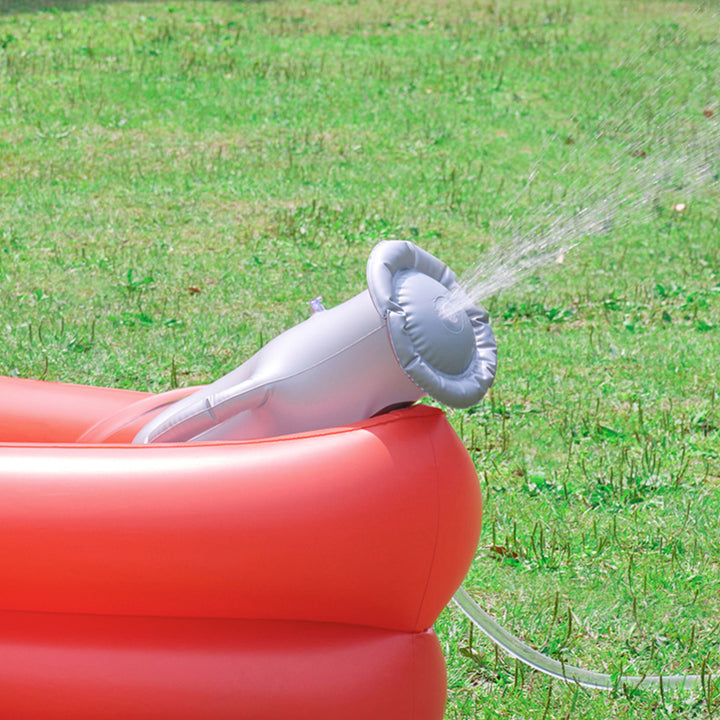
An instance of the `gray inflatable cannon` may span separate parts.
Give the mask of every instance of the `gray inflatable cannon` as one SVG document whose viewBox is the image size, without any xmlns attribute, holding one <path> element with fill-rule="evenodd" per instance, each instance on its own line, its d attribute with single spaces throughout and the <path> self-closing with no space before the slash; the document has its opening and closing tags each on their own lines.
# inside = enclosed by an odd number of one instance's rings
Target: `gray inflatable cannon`
<svg viewBox="0 0 720 720">
<path fill-rule="evenodd" d="M 434 256 L 408 241 L 380 242 L 372 251 L 367 266 L 368 289 L 333 309 L 316 311 L 310 318 L 279 335 L 237 369 L 213 383 L 180 400 L 155 417 L 135 436 L 135 443 L 254 439 L 315 430 L 356 422 L 394 408 L 414 403 L 426 394 L 451 407 L 466 408 L 477 404 L 493 383 L 497 362 L 497 348 L 486 311 L 465 298 L 452 270 Z"/>
</svg>

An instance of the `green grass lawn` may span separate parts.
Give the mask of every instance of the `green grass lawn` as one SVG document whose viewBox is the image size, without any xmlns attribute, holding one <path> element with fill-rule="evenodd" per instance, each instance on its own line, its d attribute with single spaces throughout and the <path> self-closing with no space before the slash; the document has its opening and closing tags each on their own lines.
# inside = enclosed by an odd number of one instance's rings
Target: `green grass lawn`
<svg viewBox="0 0 720 720">
<path fill-rule="evenodd" d="M 563 261 L 486 300 L 501 352 L 496 385 L 481 406 L 449 415 L 476 462 L 485 498 L 484 531 L 467 587 L 479 603 L 528 643 L 570 663 L 608 672 L 660 673 L 720 671 L 720 94 L 720 4 L 698 2 L 594 0 L 406 0 L 401 3 L 325 0 L 97 3 L 0 0 L 0 374 L 158 391 L 208 381 L 229 371 L 275 335 L 308 315 L 307 301 L 319 294 L 332 306 L 363 289 L 365 260 L 378 239 L 411 239 L 464 273 L 515 236 L 547 237 L 556 221 L 576 247 Z M 471 630 L 456 608 L 447 609 L 436 626 L 448 660 L 450 691 L 446 718 L 702 718 L 720 712 L 720 688 L 711 682 L 703 693 L 665 696 L 625 688 L 606 694 L 561 685 L 513 664 Z M 600 214 L 602 229 L 589 237 L 572 219 L 584 207 Z"/>
</svg>

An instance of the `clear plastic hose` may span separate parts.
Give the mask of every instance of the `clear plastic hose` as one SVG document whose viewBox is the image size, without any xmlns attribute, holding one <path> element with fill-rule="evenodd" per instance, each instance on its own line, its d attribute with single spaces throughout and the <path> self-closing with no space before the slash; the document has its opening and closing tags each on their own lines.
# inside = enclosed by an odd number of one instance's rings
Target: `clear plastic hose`
<svg viewBox="0 0 720 720">
<path fill-rule="evenodd" d="M 688 675 L 650 676 L 613 675 L 585 670 L 555 660 L 530 647 L 514 636 L 501 626 L 472 599 L 462 586 L 453 597 L 454 601 L 468 618 L 497 645 L 509 655 L 536 670 L 552 677 L 588 688 L 607 690 L 617 689 L 623 685 L 661 690 L 667 688 L 700 689 L 710 682 L 711 676 L 709 672 L 703 675 Z"/>
</svg>

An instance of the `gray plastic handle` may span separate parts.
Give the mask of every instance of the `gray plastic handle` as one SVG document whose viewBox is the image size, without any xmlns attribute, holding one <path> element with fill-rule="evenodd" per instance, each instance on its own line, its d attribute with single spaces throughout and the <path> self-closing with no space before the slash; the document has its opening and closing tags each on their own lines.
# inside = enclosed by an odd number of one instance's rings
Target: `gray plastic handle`
<svg viewBox="0 0 720 720">
<path fill-rule="evenodd" d="M 370 255 L 367 268 L 368 289 L 331 310 L 319 310 L 308 319 L 275 338 L 236 370 L 170 407 L 147 424 L 133 440 L 137 443 L 251 439 L 309 431 L 361 421 L 387 408 L 415 402 L 427 393 L 444 404 L 460 408 L 477 404 L 493 382 L 498 354 L 486 311 L 470 304 L 458 312 L 445 313 L 449 298 L 460 290 L 452 271 L 438 259 L 409 242 L 379 242 Z"/>
<path fill-rule="evenodd" d="M 135 438 L 136 443 L 250 439 L 295 433 L 342 425 L 368 418 L 391 405 L 415 402 L 424 392 L 400 369 L 388 340 L 384 320 L 378 315 L 366 291 L 332 309 L 319 312 L 275 338 L 239 368 L 194 394 L 178 402 L 146 425 Z"/>
</svg>

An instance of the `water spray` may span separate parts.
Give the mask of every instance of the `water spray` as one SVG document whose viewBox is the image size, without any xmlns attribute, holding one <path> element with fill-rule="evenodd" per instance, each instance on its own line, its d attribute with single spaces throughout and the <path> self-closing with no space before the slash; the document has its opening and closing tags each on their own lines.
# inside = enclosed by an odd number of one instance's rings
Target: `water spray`
<svg viewBox="0 0 720 720">
<path fill-rule="evenodd" d="M 479 303 L 525 281 L 543 269 L 563 262 L 569 253 L 582 244 L 631 224 L 635 228 L 650 222 L 664 207 L 677 213 L 682 212 L 708 189 L 720 184 L 720 127 L 715 98 L 702 113 L 695 107 L 683 107 L 681 113 L 669 106 L 655 119 L 650 138 L 636 131 L 631 137 L 618 141 L 616 128 L 596 127 L 593 140 L 577 146 L 572 156 L 554 172 L 551 186 L 557 199 L 540 203 L 534 202 L 526 220 L 516 217 L 522 196 L 528 195 L 535 186 L 543 156 L 537 160 L 518 194 L 501 211 L 502 222 L 493 229 L 493 235 L 500 240 L 483 251 L 482 261 L 462 274 L 458 280 L 464 294 L 454 294 L 448 306 L 449 311 L 461 309 L 464 302 Z M 590 149 L 603 151 L 602 176 L 588 179 L 583 171 Z M 627 124 L 634 115 L 643 112 L 646 96 L 629 111 L 622 124 Z M 656 94 L 663 80 L 660 75 L 649 92 L 650 96 Z M 639 56 L 628 64 L 631 68 L 642 60 Z M 717 76 L 707 81 L 716 88 Z M 679 196 L 682 202 L 672 201 Z"/>
</svg>

